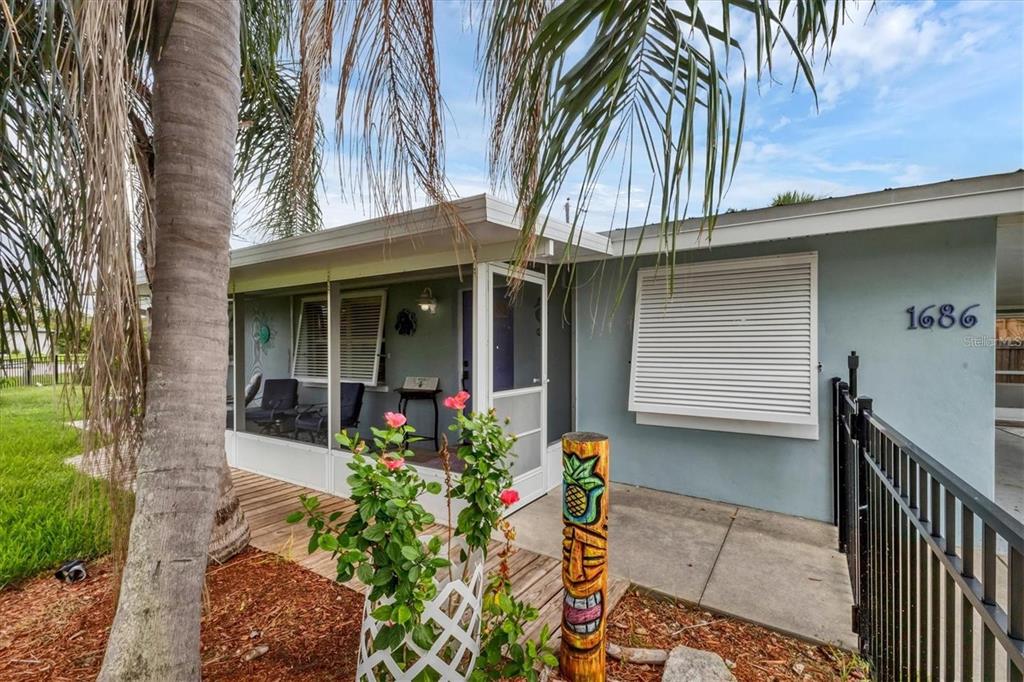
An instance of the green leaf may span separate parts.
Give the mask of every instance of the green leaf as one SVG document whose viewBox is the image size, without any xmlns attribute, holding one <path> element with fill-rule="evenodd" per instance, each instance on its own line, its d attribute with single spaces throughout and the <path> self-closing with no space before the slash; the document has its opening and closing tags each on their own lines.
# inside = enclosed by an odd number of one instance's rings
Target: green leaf
<svg viewBox="0 0 1024 682">
<path fill-rule="evenodd" d="M 409 621 L 412 617 L 412 613 L 408 606 L 403 604 L 398 607 L 395 616 L 396 623 L 403 624 Z"/>
<path fill-rule="evenodd" d="M 435 636 L 432 628 L 422 623 L 415 626 L 412 631 L 412 640 L 416 645 L 425 650 L 429 650 L 433 645 Z"/>
<path fill-rule="evenodd" d="M 374 648 L 380 650 L 390 650 L 401 643 L 403 636 L 403 629 L 396 625 L 391 626 L 385 626 L 381 628 L 374 640 Z"/>
<path fill-rule="evenodd" d="M 305 517 L 305 513 L 302 511 L 295 511 L 286 516 L 286 523 L 292 524 L 296 523 L 300 521 Z"/>
<path fill-rule="evenodd" d="M 401 547 L 401 555 L 405 558 L 411 561 L 417 561 L 420 557 L 420 552 L 418 548 L 413 546 L 406 545 Z"/>
<path fill-rule="evenodd" d="M 319 536 L 318 544 L 320 548 L 326 551 L 332 552 L 338 550 L 338 542 L 335 536 L 328 534 L 323 534 Z"/>
<path fill-rule="evenodd" d="M 391 604 L 386 604 L 378 607 L 371 612 L 373 618 L 379 621 L 387 621 L 391 619 L 393 608 Z"/>
<path fill-rule="evenodd" d="M 378 542 L 384 538 L 386 533 L 384 525 L 380 523 L 378 523 L 366 528 L 362 533 L 363 537 L 372 542 Z"/>
<path fill-rule="evenodd" d="M 426 490 L 428 493 L 435 494 L 440 494 L 442 490 L 442 486 L 440 482 L 435 481 L 427 482 Z"/>
<path fill-rule="evenodd" d="M 372 583 L 374 576 L 374 571 L 372 565 L 369 563 L 361 563 L 356 571 L 356 577 L 363 583 L 369 585 Z"/>
</svg>

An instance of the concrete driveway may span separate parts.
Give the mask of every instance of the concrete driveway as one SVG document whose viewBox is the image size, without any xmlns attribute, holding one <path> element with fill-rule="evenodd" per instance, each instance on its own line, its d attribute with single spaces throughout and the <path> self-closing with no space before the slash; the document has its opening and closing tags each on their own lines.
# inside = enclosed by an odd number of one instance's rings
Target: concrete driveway
<svg viewBox="0 0 1024 682">
<path fill-rule="evenodd" d="M 850 628 L 852 597 L 845 557 L 836 551 L 836 529 L 828 524 L 774 513 L 615 483 L 612 488 L 609 522 L 609 559 L 611 572 L 645 588 L 655 590 L 714 611 L 728 614 L 814 641 L 855 649 L 857 640 Z M 561 495 L 558 489 L 518 511 L 510 517 L 517 529 L 517 544 L 533 551 L 559 558 L 561 550 Z"/>
</svg>

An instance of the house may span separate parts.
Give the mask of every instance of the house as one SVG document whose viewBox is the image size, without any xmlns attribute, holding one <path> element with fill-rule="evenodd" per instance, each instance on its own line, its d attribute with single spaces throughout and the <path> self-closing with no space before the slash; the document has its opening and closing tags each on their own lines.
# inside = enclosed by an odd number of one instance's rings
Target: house
<svg viewBox="0 0 1024 682">
<path fill-rule="evenodd" d="M 514 205 L 483 194 L 454 202 L 467 233 L 454 237 L 434 206 L 236 250 L 231 253 L 230 302 L 232 333 L 225 444 L 231 465 L 344 496 L 349 454 L 328 436 L 353 421 L 364 435 L 400 404 L 422 436 L 445 435 L 452 413 L 437 406 L 437 397 L 468 389 L 474 409 L 493 406 L 517 435 L 516 484 L 525 505 L 561 483 L 560 435 L 571 430 L 594 430 L 611 436 L 612 480 L 828 521 L 834 512 L 829 379 L 845 375 L 851 349 L 861 357 L 860 384 L 887 420 L 990 498 L 995 478 L 996 320 L 1024 310 L 1024 261 L 1020 247 L 1024 223 L 1024 172 L 1008 173 L 720 215 L 710 242 L 696 219 L 682 224 L 669 260 L 654 227 L 576 234 L 560 222 L 548 222 L 528 269 L 509 269 L 519 231 Z M 433 440 L 417 442 L 417 463 L 427 478 L 444 478 Z M 567 250 L 577 266 L 571 273 L 560 265 Z M 363 386 L 359 411 L 352 415 L 357 383 Z"/>
</svg>

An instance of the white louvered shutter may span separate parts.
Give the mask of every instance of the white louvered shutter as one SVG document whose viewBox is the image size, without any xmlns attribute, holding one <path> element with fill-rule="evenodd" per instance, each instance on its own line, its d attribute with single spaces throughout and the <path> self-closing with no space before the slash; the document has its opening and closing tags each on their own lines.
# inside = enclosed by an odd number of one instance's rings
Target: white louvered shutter
<svg viewBox="0 0 1024 682">
<path fill-rule="evenodd" d="M 817 424 L 817 375 L 816 253 L 786 256 L 722 261 L 641 269 L 638 276 L 629 398 L 629 410 L 642 413 L 790 424 Z"/>
<path fill-rule="evenodd" d="M 302 299 L 299 321 L 296 346 L 292 373 L 293 377 L 302 381 L 323 382 L 327 377 L 328 352 L 327 313 L 326 298 Z"/>
<path fill-rule="evenodd" d="M 360 382 L 372 387 L 377 384 L 386 300 L 386 291 L 342 293 L 340 304 L 340 341 L 339 345 L 341 382 Z"/>
</svg>

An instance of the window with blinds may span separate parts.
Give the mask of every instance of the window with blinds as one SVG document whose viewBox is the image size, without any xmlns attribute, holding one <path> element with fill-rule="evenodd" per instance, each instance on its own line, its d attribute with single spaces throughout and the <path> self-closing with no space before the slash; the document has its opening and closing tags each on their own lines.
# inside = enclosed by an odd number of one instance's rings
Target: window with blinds
<svg viewBox="0 0 1024 682">
<path fill-rule="evenodd" d="M 297 340 L 293 362 L 292 376 L 300 381 L 319 382 L 326 381 L 328 370 L 328 314 L 326 297 L 302 299 L 297 331 Z"/>
<path fill-rule="evenodd" d="M 341 382 L 360 382 L 370 386 L 377 385 L 386 303 L 386 291 L 365 291 L 363 292 L 345 292 L 341 294 L 339 322 L 340 326 L 339 349 Z"/>
<path fill-rule="evenodd" d="M 340 380 L 344 382 L 359 382 L 372 387 L 377 384 L 383 333 L 383 321 L 386 304 L 386 291 L 342 292 L 339 303 L 339 356 Z M 326 382 L 328 374 L 328 314 L 326 297 L 302 299 L 292 374 L 297 380 L 313 382 Z"/>
<path fill-rule="evenodd" d="M 813 253 L 773 257 L 742 259 L 640 269 L 638 273 L 628 408 L 636 413 L 638 423 L 807 438 L 818 438 L 817 369 L 817 255 Z"/>
</svg>

